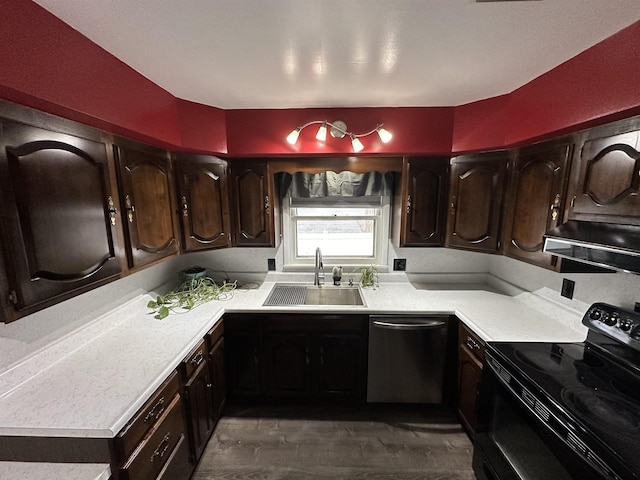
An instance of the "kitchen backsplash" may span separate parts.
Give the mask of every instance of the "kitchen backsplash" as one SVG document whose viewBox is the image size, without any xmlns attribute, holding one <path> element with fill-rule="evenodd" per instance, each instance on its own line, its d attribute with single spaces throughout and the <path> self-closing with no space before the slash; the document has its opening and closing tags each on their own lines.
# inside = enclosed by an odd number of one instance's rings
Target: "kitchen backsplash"
<svg viewBox="0 0 640 480">
<path fill-rule="evenodd" d="M 233 279 L 258 277 L 263 278 L 267 270 L 267 258 L 275 258 L 277 270 L 282 271 L 283 254 L 279 249 L 261 248 L 230 248 L 180 256 L 31 315 L 9 324 L 0 324 L 0 373 L 21 359 L 35 352 L 139 294 L 150 291 L 161 285 L 176 282 L 176 272 L 189 266 L 198 265 L 226 273 Z M 409 248 L 397 249 L 391 246 L 388 254 L 390 269 L 394 258 L 405 258 L 407 262 L 407 273 L 428 273 L 431 279 L 442 278 L 442 282 L 451 282 L 453 278 L 486 273 L 526 291 L 535 291 L 545 287 L 559 293 L 563 277 L 576 281 L 574 297 L 587 304 L 602 301 L 632 309 L 634 302 L 640 301 L 640 276 L 622 273 L 612 274 L 560 274 L 502 256 L 439 248 Z"/>
</svg>

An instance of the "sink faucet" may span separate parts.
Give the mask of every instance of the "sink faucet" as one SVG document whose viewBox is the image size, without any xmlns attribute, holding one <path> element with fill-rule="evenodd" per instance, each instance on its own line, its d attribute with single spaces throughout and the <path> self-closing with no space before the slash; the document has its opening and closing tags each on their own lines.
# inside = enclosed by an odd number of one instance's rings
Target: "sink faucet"
<svg viewBox="0 0 640 480">
<path fill-rule="evenodd" d="M 315 254 L 315 266 L 314 281 L 314 285 L 320 285 L 324 284 L 324 269 L 322 255 L 320 247 L 317 247 Z"/>
</svg>

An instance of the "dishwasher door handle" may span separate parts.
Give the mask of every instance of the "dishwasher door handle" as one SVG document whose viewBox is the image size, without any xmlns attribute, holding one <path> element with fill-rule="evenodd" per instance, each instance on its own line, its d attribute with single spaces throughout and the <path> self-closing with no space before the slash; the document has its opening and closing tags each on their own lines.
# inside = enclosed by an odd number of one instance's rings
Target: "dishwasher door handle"
<svg viewBox="0 0 640 480">
<path fill-rule="evenodd" d="M 403 323 L 391 322 L 375 320 L 373 323 L 374 326 L 379 328 L 399 330 L 422 330 L 444 326 L 446 322 L 439 320 L 425 321 L 418 323 Z"/>
</svg>

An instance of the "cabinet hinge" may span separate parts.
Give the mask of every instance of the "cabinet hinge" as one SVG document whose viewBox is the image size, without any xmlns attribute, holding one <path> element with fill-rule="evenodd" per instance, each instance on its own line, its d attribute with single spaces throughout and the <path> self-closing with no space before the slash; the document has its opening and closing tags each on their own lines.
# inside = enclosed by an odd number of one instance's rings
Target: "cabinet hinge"
<svg viewBox="0 0 640 480">
<path fill-rule="evenodd" d="M 18 304 L 18 300 L 16 291 L 15 290 L 11 290 L 9 293 L 8 297 L 11 302 L 13 305 L 17 305 Z"/>
</svg>

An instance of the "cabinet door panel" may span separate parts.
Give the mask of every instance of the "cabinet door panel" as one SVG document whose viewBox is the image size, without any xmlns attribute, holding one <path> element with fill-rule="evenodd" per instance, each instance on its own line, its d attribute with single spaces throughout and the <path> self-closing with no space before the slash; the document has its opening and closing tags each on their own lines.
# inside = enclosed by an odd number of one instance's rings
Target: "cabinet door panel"
<svg viewBox="0 0 640 480">
<path fill-rule="evenodd" d="M 585 141 L 580 158 L 580 170 L 577 189 L 570 216 L 574 217 L 582 215 L 602 215 L 608 217 L 627 216 L 638 217 L 640 210 L 640 153 L 638 145 L 639 132 L 632 132 L 615 136 Z M 601 221 L 616 221 L 604 217 Z"/>
<path fill-rule="evenodd" d="M 192 456 L 193 461 L 195 464 L 200 457 L 214 428 L 214 424 L 211 412 L 211 382 L 208 362 L 205 360 L 199 366 L 194 374 L 185 385 L 184 388 L 187 399 L 186 403 Z"/>
<path fill-rule="evenodd" d="M 320 338 L 319 354 L 320 358 L 319 362 L 320 366 L 319 383 L 320 394 L 324 396 L 339 397 L 364 398 L 365 390 L 366 365 L 364 361 L 365 355 L 364 339 L 359 335 L 335 334 L 337 335 L 322 334 Z"/>
<path fill-rule="evenodd" d="M 16 291 L 15 300 L 17 309 L 29 307 L 104 279 L 117 277 L 121 269 L 117 256 L 115 227 L 111 222 L 111 213 L 117 209 L 109 179 L 106 144 L 60 134 L 33 127 L 5 121 L 3 125 L 2 180 L 3 202 L 5 209 L 5 234 L 9 265 L 13 266 L 12 286 Z"/>
<path fill-rule="evenodd" d="M 497 154 L 466 156 L 454 159 L 452 165 L 450 199 L 450 215 L 448 227 L 447 246 L 494 253 L 500 251 L 500 239 L 502 202 L 506 169 L 507 153 Z"/>
<path fill-rule="evenodd" d="M 164 152 L 119 145 L 115 147 L 120 168 L 122 188 L 122 202 L 125 213 L 129 244 L 128 256 L 131 267 L 138 267 L 172 254 L 178 252 L 178 245 L 171 202 L 171 181 L 168 154 Z"/>
<path fill-rule="evenodd" d="M 209 355 L 210 363 L 212 386 L 212 415 L 215 422 L 218 419 L 224 406 L 226 399 L 226 382 L 224 356 L 224 338 L 221 338 L 213 347 Z"/>
<path fill-rule="evenodd" d="M 272 193 L 272 181 L 269 175 L 269 168 L 266 162 L 254 163 L 248 163 L 244 161 L 239 161 L 237 166 L 232 167 L 234 183 L 235 224 L 234 231 L 235 242 L 237 246 L 275 246 L 275 227 L 274 222 L 275 214 L 274 209 L 276 205 Z"/>
<path fill-rule="evenodd" d="M 183 248 L 188 251 L 230 246 L 230 221 L 227 182 L 227 171 L 226 162 L 214 157 L 181 154 L 177 156 L 176 167 L 178 183 L 178 193 L 183 231 Z"/>
<path fill-rule="evenodd" d="M 556 257 L 542 252 L 543 236 L 546 232 L 561 223 L 567 172 L 567 164 L 572 147 L 566 144 L 557 146 L 553 145 L 531 149 L 523 149 L 518 155 L 515 162 L 511 180 L 511 190 L 507 204 L 509 208 L 506 219 L 504 248 L 507 255 L 539 265 L 549 267 L 555 265 Z"/>
<path fill-rule="evenodd" d="M 401 236 L 401 246 L 430 246 L 443 245 L 445 233 L 446 211 L 446 204 L 448 188 L 448 158 L 417 158 L 408 160 L 405 170 L 407 190 L 404 200 L 405 225 Z"/>
<path fill-rule="evenodd" d="M 311 388 L 311 356 L 309 335 L 293 333 L 289 334 L 270 334 L 266 336 L 267 368 L 267 385 L 268 393 L 277 396 L 290 396 L 309 395 Z"/>
<path fill-rule="evenodd" d="M 480 362 L 469 353 L 467 349 L 462 346 L 459 349 L 459 367 L 458 412 L 461 421 L 472 435 L 474 430 L 477 400 L 480 386 L 482 371 L 482 366 Z"/>
<path fill-rule="evenodd" d="M 227 352 L 225 360 L 225 365 L 228 373 L 227 378 L 227 384 L 230 396 L 257 396 L 262 393 L 261 382 L 261 350 L 259 345 L 260 339 L 257 329 L 252 323 L 245 327 L 247 332 L 233 331 L 226 333 Z"/>
</svg>

